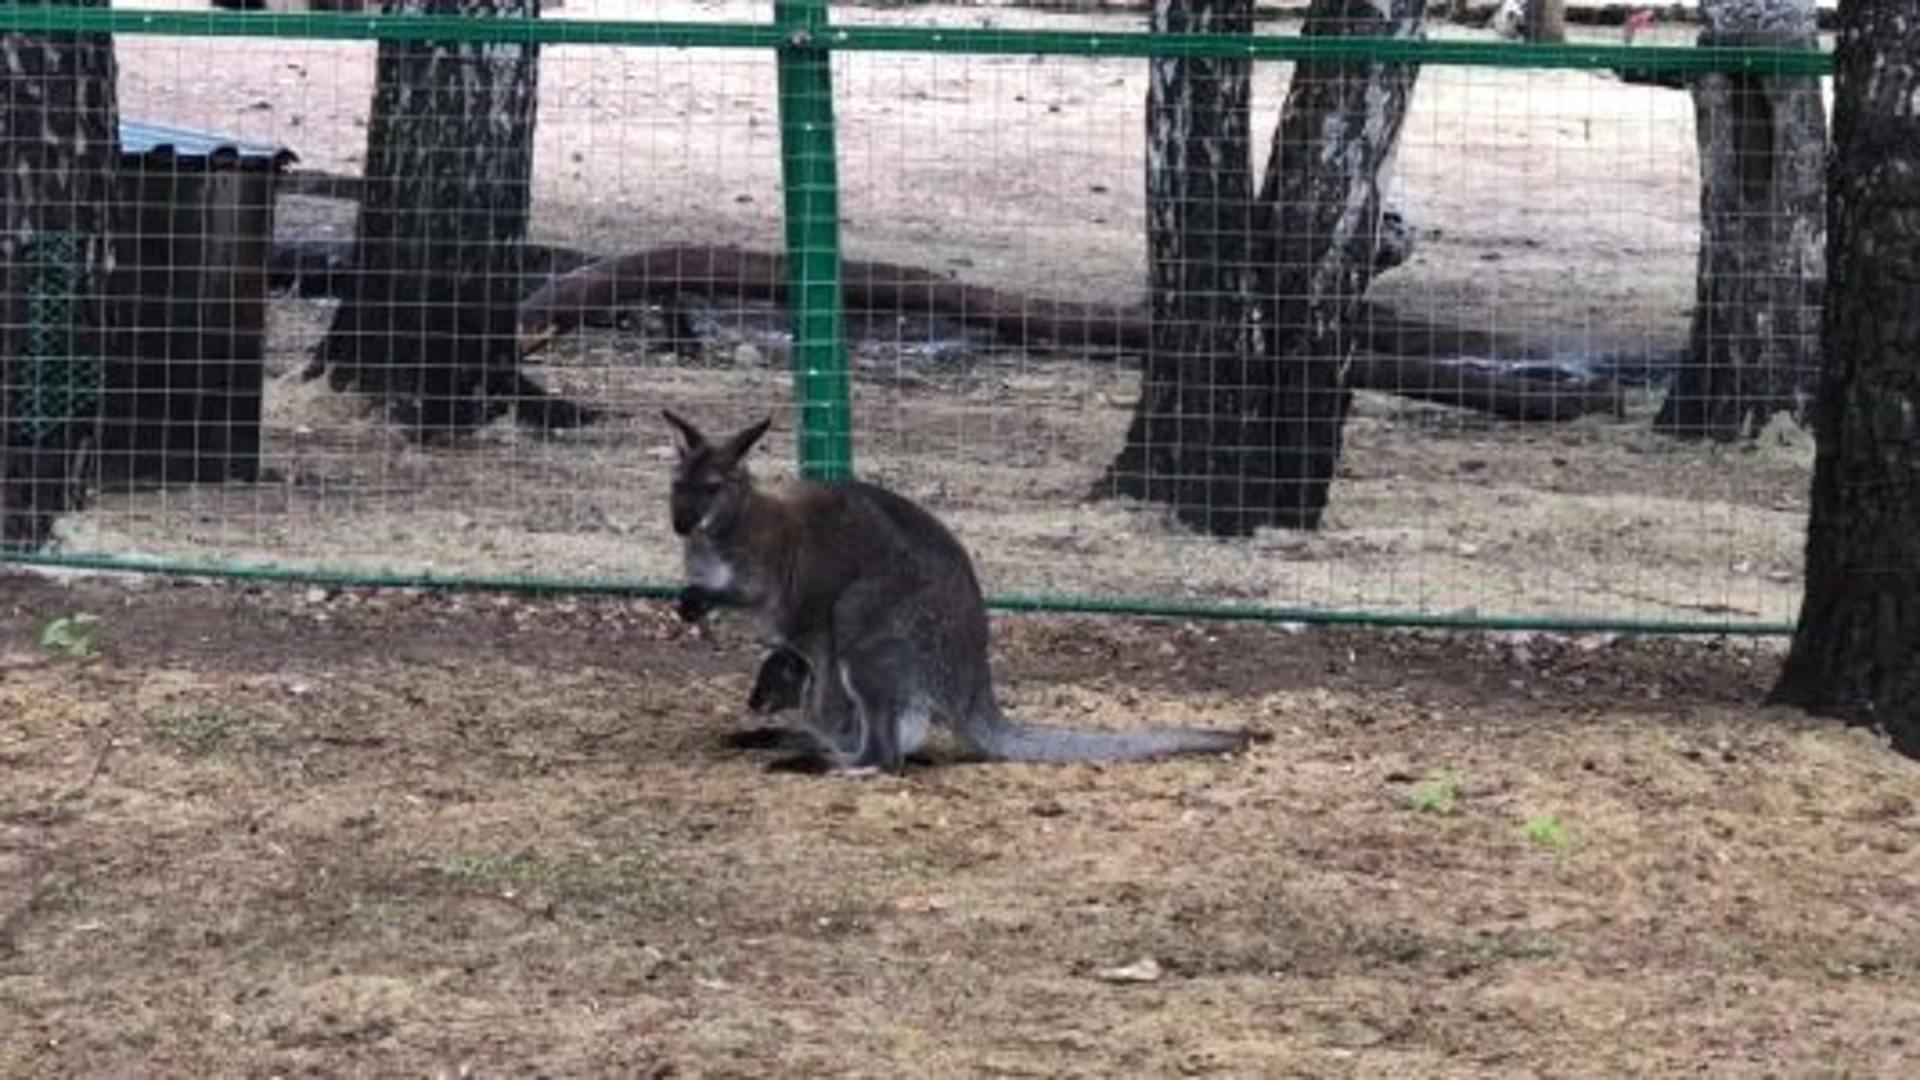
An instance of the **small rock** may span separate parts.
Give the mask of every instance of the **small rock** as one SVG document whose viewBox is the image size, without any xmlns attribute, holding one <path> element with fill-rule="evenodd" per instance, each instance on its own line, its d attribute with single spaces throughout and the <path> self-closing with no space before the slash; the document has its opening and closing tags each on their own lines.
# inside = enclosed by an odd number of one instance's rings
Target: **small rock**
<svg viewBox="0 0 1920 1080">
<path fill-rule="evenodd" d="M 1102 981 L 1114 983 L 1147 983 L 1159 981 L 1163 974 L 1162 966 L 1153 957 L 1145 957 L 1130 964 L 1118 967 L 1102 969 L 1095 972 L 1095 977 Z"/>
</svg>

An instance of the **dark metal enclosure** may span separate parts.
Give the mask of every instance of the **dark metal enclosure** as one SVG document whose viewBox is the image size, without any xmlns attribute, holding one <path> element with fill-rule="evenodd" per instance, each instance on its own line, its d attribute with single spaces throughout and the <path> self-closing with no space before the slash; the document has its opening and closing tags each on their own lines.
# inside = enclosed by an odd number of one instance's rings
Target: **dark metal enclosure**
<svg viewBox="0 0 1920 1080">
<path fill-rule="evenodd" d="M 116 265 L 110 281 L 110 345 L 105 362 L 100 455 L 101 481 L 215 482 L 257 480 L 260 474 L 265 322 L 268 262 L 273 233 L 275 181 L 296 157 L 289 149 L 159 124 L 123 119 L 114 222 Z"/>
</svg>

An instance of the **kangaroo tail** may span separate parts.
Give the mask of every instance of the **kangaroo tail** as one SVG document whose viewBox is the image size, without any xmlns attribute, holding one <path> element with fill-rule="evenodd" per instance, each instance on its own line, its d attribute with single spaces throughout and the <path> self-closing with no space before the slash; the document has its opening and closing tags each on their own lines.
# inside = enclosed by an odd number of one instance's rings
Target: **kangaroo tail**
<svg viewBox="0 0 1920 1080">
<path fill-rule="evenodd" d="M 1031 726 L 1008 719 L 996 709 L 970 723 L 966 739 L 983 755 L 996 760 L 1038 762 L 1103 762 L 1139 760 L 1183 755 L 1232 753 L 1271 738 L 1262 732 L 1171 728 L 1118 730 L 1109 731 Z"/>
</svg>

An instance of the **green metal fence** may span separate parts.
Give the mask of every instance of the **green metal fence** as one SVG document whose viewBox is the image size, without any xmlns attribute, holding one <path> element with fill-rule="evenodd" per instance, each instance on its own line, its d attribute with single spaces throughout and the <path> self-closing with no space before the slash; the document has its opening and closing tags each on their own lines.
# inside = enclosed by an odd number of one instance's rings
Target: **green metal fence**
<svg viewBox="0 0 1920 1080">
<path fill-rule="evenodd" d="M 302 15 L 21 6 L 0 7 L 0 31 L 85 32 L 178 39 L 181 57 L 192 57 L 191 39 L 244 38 L 288 42 L 451 41 L 669 50 L 749 50 L 772 54 L 777 71 L 778 153 L 793 331 L 791 361 L 794 462 L 804 476 L 835 477 L 871 471 L 855 453 L 856 436 L 871 430 L 905 437 L 926 420 L 871 416 L 857 403 L 842 303 L 843 166 L 847 151 L 836 133 L 836 104 L 856 92 L 835 85 L 835 61 L 853 56 L 900 56 L 899 64 L 932 63 L 942 57 L 991 57 L 1135 64 L 1150 56 L 1237 57 L 1280 63 L 1310 59 L 1418 63 L 1426 70 L 1689 73 L 1738 72 L 1776 76 L 1823 76 L 1832 66 L 1827 52 L 1594 43 L 1542 47 L 1494 40 L 1401 40 L 1305 37 L 1270 30 L 1252 35 L 1156 35 L 1130 29 L 837 24 L 823 0 L 779 0 L 767 21 L 617 21 L 587 18 L 467 19 L 434 16 Z M 1392 584 L 1290 602 L 1272 586 L 1233 596 L 1218 587 L 1129 589 L 1097 573 L 1064 576 L 1069 585 L 1052 588 L 1049 572 L 1004 589 L 989 564 L 987 578 L 1000 608 L 1394 625 L 1768 634 L 1788 631 L 1791 598 L 1775 588 L 1763 603 L 1663 602 L 1648 610 L 1575 598 L 1564 603 L 1515 605 L 1400 596 Z M 379 565 L 377 560 L 283 557 L 272 550 L 280 525 L 257 525 L 267 540 L 252 547 L 222 543 L 144 551 L 130 533 L 82 533 L 54 551 L 8 557 L 19 563 L 345 584 L 559 590 L 662 596 L 672 590 L 671 574 L 585 573 L 544 560 L 542 573 L 518 564 L 511 572 Z M 1207 548 L 1207 558 L 1293 561 L 1306 568 L 1322 555 L 1283 542 Z M 1101 550 L 1132 541 L 1082 543 L 1072 529 L 1038 537 L 1032 550 L 1097 564 Z M 1714 462 L 1737 470 L 1738 455 L 1706 449 L 1686 463 L 1710 484 Z M 1766 572 L 1781 586 L 1780 566 L 1756 571 L 1729 540 L 1726 562 L 1739 577 Z M 938 504 L 938 493 L 917 492 L 911 466 L 897 465 L 881 475 Z M 982 420 L 988 439 L 1023 437 L 997 420 Z M 1463 539 L 1447 557 L 1483 557 L 1478 544 Z M 253 512 L 266 518 L 278 503 L 256 492 Z M 1168 542 L 1169 557 L 1183 559 L 1199 548 Z M 1429 422 L 1396 414 L 1384 421 L 1389 427 Z M 1731 513 L 1720 527 L 1736 533 L 1746 519 Z M 1019 470 L 996 461 L 996 477 L 1018 477 Z M 1628 486 L 1661 487 L 1661 478 L 1651 475 Z M 664 472 L 664 461 L 623 464 Z M 646 528 L 629 522 L 625 534 L 639 538 Z M 1151 528 L 1151 518 L 1134 515 L 1133 526 Z M 664 533 L 645 541 L 670 548 Z M 1485 471 L 1469 457 L 1461 470 Z M 1551 523 L 1535 531 L 1551 542 Z M 1373 601 L 1340 602 L 1366 592 Z"/>
</svg>

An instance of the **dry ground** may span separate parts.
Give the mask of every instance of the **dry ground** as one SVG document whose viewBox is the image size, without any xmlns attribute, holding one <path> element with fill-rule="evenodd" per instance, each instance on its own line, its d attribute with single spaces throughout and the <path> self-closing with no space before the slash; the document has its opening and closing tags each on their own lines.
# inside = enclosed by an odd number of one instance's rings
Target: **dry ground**
<svg viewBox="0 0 1920 1080">
<path fill-rule="evenodd" d="M 1385 609 L 1788 621 L 1795 614 L 1810 451 L 1795 430 L 1739 454 L 1673 444 L 1646 433 L 1652 399 L 1636 399 L 1629 419 L 1530 429 L 1370 395 L 1362 401 L 1326 531 L 1220 545 L 1181 533 L 1152 507 L 1085 498 L 1123 438 L 1137 380 L 1118 359 L 974 348 L 932 357 L 904 331 L 858 353 L 858 467 L 929 502 L 972 544 L 993 590 L 1172 596 Z M 268 483 L 192 490 L 112 492 L 63 527 L 68 550 L 459 573 L 670 579 L 677 569 L 663 510 L 664 404 L 719 426 L 788 407 L 782 342 L 743 331 L 690 358 L 647 354 L 640 334 L 580 333 L 551 351 L 543 378 L 621 412 L 606 428 L 544 443 L 502 428 L 457 451 L 411 449 L 339 397 L 293 378 L 329 321 L 328 303 L 286 298 L 271 310 Z M 1671 352 L 1685 337 L 1698 213 L 1689 99 L 1583 72 L 1427 68 L 1403 140 L 1401 186 L 1427 233 L 1414 262 L 1385 276 L 1374 291 L 1404 311 L 1524 335 L 1543 350 L 1579 355 Z M 1138 300 L 1144 275 L 1140 185 L 1142 62 L 866 55 L 837 60 L 845 238 L 850 254 L 919 263 L 987 285 L 1070 299 Z M 777 129 L 771 60 L 745 53 L 566 47 L 543 52 L 534 223 L 539 239 L 611 252 L 674 242 L 780 244 Z M 359 169 L 374 50 L 364 43 L 121 38 L 123 107 L 132 115 L 287 142 L 315 169 Z M 841 21 L 1104 28 L 1138 26 L 1139 15 L 1051 13 L 973 4 L 836 8 Z M 767 6 L 685 0 L 594 0 L 550 17 L 751 18 Z M 350 235 L 351 207 L 315 199 L 282 200 L 283 233 Z M 1258 74 L 1255 119 L 1264 133 L 1286 88 L 1287 64 Z M 770 464 L 792 460 L 786 432 L 770 443 Z"/>
<path fill-rule="evenodd" d="M 1012 704 L 1045 722 L 1260 724 L 1276 737 L 1245 758 L 1109 768 L 932 764 L 899 778 L 852 781 L 770 774 L 719 740 L 738 725 L 754 654 L 729 628 L 697 641 L 651 604 L 78 583 L 0 578 L 0 1076 L 14 1076 L 1356 1076 L 1908 1076 L 1920 1010 L 1920 828 L 1914 768 L 1865 735 L 1755 706 L 1776 661 L 1766 652 L 1700 643 L 1452 637 L 1038 618 L 1002 620 L 999 665 Z M 36 639 L 51 618 L 95 614 L 93 660 L 46 653 Z"/>
<path fill-rule="evenodd" d="M 1011 704 L 1043 722 L 1261 724 L 1275 740 L 1242 758 L 1105 769 L 942 764 L 863 783 L 770 774 L 719 740 L 739 725 L 754 653 L 731 626 L 696 640 L 653 604 L 0 579 L 0 1076 L 608 1075 L 1905 1076 L 1920 1012 L 1920 876 L 1914 768 L 1867 736 L 1759 706 L 1778 656 L 1759 645 L 1372 633 L 1025 617 L 999 622 L 999 669 Z M 1793 431 L 1739 454 L 1667 445 L 1635 418 L 1527 430 L 1367 397 L 1326 533 L 1219 546 L 1180 536 L 1151 511 L 1079 498 L 1119 442 L 1133 381 L 1109 359 L 982 354 L 940 364 L 899 348 L 862 351 L 861 463 L 954 519 L 996 587 L 1601 614 L 1791 616 L 1807 456 Z M 110 495 L 68 528 L 75 549 L 504 573 L 672 576 L 654 407 L 737 421 L 786 401 L 778 344 L 743 333 L 701 358 L 647 356 L 633 335 L 583 334 L 554 353 L 550 379 L 627 411 L 605 430 L 544 444 L 496 430 L 463 451 L 404 448 L 344 401 L 287 378 L 325 327 L 325 305 L 286 299 L 273 310 L 272 484 Z M 1566 352 L 1669 348 L 1685 329 L 1694 237 L 1690 112 L 1684 97 L 1567 74 L 1432 70 L 1423 76 L 1402 168 L 1429 235 L 1420 259 L 1379 284 L 1403 308 L 1514 330 Z M 885 57 L 842 60 L 847 232 L 853 253 L 954 269 L 985 284 L 1095 300 L 1140 295 L 1138 65 Z M 673 241 L 778 243 L 771 66 L 740 55 L 551 49 L 544 60 L 536 227 L 542 239 L 609 250 Z M 127 112 L 290 142 L 318 168 L 355 169 L 371 73 L 367 46 L 121 39 Z M 91 659 L 39 646 L 50 619 L 97 615 Z M 716 19 L 762 8 L 677 1 L 569 10 Z M 835 13 L 849 20 L 980 20 L 977 6 Z M 290 202 L 287 228 L 346 228 L 339 206 Z M 1025 24 L 1115 26 L 1112 20 L 1019 13 Z M 1264 124 L 1284 83 L 1261 79 Z"/>
</svg>

